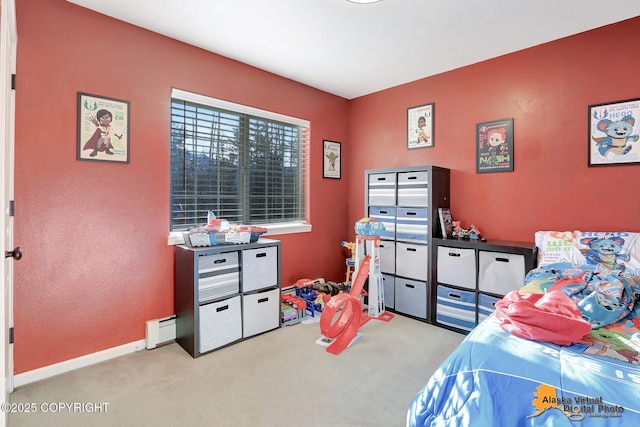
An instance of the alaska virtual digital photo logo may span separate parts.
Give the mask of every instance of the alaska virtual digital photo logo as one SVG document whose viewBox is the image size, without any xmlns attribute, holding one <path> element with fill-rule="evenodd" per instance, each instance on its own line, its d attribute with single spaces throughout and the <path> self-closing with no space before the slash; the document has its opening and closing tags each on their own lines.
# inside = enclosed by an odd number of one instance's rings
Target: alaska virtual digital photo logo
<svg viewBox="0 0 640 427">
<path fill-rule="evenodd" d="M 563 412 L 571 421 L 580 421 L 587 417 L 621 417 L 624 412 L 624 407 L 617 405 L 605 404 L 602 396 L 596 397 L 574 396 L 574 398 L 559 396 L 555 387 L 545 384 L 541 384 L 533 394 L 534 398 L 532 404 L 536 412 L 526 418 L 537 417 L 546 411 L 554 409 Z"/>
</svg>

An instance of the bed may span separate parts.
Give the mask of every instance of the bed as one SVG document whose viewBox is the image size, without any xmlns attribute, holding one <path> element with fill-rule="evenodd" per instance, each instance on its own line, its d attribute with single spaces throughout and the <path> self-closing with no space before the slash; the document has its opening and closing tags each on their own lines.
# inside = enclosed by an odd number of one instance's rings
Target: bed
<svg viewBox="0 0 640 427">
<path fill-rule="evenodd" d="M 497 303 L 495 312 L 471 331 L 461 344 L 442 364 L 409 404 L 406 426 L 599 426 L 640 425 L 640 233 L 568 232 L 543 231 L 535 234 L 539 265 L 528 273 L 519 291 L 510 293 Z"/>
</svg>

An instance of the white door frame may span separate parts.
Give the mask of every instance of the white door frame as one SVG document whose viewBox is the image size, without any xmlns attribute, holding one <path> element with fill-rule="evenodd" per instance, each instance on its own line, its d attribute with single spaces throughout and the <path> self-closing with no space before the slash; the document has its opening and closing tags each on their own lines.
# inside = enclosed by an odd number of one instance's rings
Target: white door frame
<svg viewBox="0 0 640 427">
<path fill-rule="evenodd" d="M 3 203 L 3 211 L 0 217 L 0 230 L 3 230 L 4 238 L 2 239 L 4 251 L 13 251 L 13 218 L 9 208 L 9 201 L 13 200 L 14 150 L 15 104 L 15 92 L 12 88 L 12 77 L 15 73 L 16 67 L 17 29 L 15 10 L 15 0 L 1 0 L 0 13 L 0 80 L 0 151 L 4 158 L 0 165 L 0 199 Z M 13 327 L 13 258 L 3 258 L 0 268 L 3 289 L 0 293 L 0 340 L 2 348 L 0 352 L 0 385 L 3 391 L 4 398 L 3 402 L 8 402 L 8 394 L 13 391 L 13 345 L 9 343 L 9 329 Z M 0 427 L 6 426 L 8 414 L 4 413 L 0 418 Z"/>
</svg>

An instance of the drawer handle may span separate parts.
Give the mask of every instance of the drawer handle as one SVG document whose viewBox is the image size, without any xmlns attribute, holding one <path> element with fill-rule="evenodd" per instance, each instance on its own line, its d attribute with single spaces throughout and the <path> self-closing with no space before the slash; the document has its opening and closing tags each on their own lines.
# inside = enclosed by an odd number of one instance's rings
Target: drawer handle
<svg viewBox="0 0 640 427">
<path fill-rule="evenodd" d="M 408 251 L 416 252 L 418 250 L 415 248 L 406 248 L 407 252 Z"/>
<path fill-rule="evenodd" d="M 461 255 L 462 254 L 449 252 L 448 255 L 452 257 L 460 257 Z"/>
<path fill-rule="evenodd" d="M 409 180 L 413 180 L 417 179 L 417 176 L 410 176 L 406 178 Z"/>
<path fill-rule="evenodd" d="M 409 216 L 413 216 L 417 215 L 417 212 L 407 212 L 406 215 Z"/>
<path fill-rule="evenodd" d="M 268 255 L 265 253 L 258 253 L 257 255 L 256 253 L 256 258 L 266 257 Z"/>
<path fill-rule="evenodd" d="M 218 264 L 225 263 L 226 261 L 226 259 L 218 259 L 214 261 L 214 264 Z"/>
<path fill-rule="evenodd" d="M 415 288 L 415 285 L 409 284 L 405 284 L 406 287 L 411 288 Z"/>
<path fill-rule="evenodd" d="M 385 181 L 386 179 L 386 177 L 378 177 L 377 180 L 380 181 Z"/>
<path fill-rule="evenodd" d="M 269 298 L 267 297 L 265 298 L 258 299 L 258 301 L 256 302 L 261 303 L 268 302 Z"/>
<path fill-rule="evenodd" d="M 216 312 L 219 312 L 229 309 L 229 305 L 227 303 L 227 305 L 216 308 Z"/>
<path fill-rule="evenodd" d="M 380 214 L 388 214 L 388 211 L 384 210 L 380 210 Z"/>
<path fill-rule="evenodd" d="M 496 257 L 495 260 L 499 262 L 509 262 L 509 259 L 507 258 L 500 257 Z"/>
<path fill-rule="evenodd" d="M 447 295 L 451 298 L 455 298 L 460 299 L 461 297 L 461 295 L 452 293 L 450 293 Z"/>
</svg>

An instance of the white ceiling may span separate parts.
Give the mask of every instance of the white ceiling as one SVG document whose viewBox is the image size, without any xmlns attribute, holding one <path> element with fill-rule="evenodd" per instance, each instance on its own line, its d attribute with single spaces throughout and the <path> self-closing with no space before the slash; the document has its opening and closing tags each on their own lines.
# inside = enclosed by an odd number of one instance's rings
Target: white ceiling
<svg viewBox="0 0 640 427">
<path fill-rule="evenodd" d="M 74 3 L 118 19 L 342 97 L 350 99 L 447 71 L 640 15 L 640 0 L 384 0 L 370 5 L 356 4 L 342 0 L 69 0 Z"/>
</svg>

